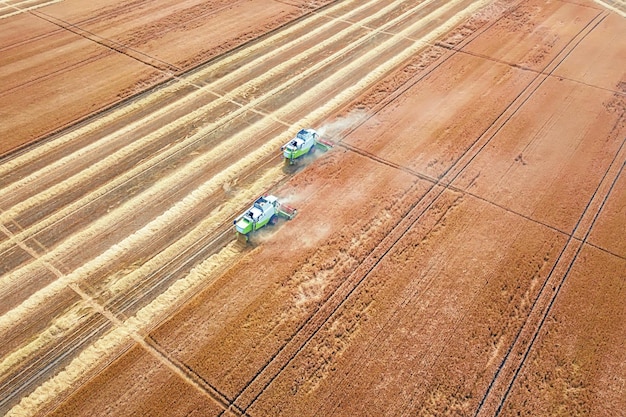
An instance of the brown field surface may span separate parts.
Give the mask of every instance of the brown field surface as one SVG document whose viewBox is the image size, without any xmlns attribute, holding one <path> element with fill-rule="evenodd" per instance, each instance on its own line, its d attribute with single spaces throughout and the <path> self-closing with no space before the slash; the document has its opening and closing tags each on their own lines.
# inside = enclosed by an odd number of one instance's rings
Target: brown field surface
<svg viewBox="0 0 626 417">
<path fill-rule="evenodd" d="M 617 1 L 465 0 L 330 0 L 148 1 L 8 0 L 0 3 L 0 307 L 0 412 L 8 416 L 618 416 L 626 409 L 626 172 L 626 6 Z M 298 210 L 295 217 L 252 233 L 247 244 L 234 235 L 233 220 L 266 192 Z M 302 128 L 313 127 L 334 146 L 287 165 L 279 149 Z"/>
</svg>

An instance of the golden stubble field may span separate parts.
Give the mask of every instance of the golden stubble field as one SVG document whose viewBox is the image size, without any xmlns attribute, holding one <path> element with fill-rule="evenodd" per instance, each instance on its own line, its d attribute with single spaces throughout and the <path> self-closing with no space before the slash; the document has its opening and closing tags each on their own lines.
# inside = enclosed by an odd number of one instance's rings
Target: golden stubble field
<svg viewBox="0 0 626 417">
<path fill-rule="evenodd" d="M 589 2 L 497 1 L 185 1 L 85 2 L 67 0 L 24 4 L 10 1 L 0 15 L 0 113 L 3 117 L 0 168 L 0 380 L 0 410 L 7 415 L 225 415 L 434 415 L 512 416 L 517 415 L 619 415 L 624 408 L 626 248 L 623 237 L 626 220 L 625 163 L 626 113 L 626 19 L 620 6 Z M 248 246 L 235 241 L 232 219 L 266 191 L 299 209 L 296 218 L 255 234 Z M 284 167 L 278 149 L 302 127 L 314 127 L 336 146 L 291 168 Z"/>
</svg>

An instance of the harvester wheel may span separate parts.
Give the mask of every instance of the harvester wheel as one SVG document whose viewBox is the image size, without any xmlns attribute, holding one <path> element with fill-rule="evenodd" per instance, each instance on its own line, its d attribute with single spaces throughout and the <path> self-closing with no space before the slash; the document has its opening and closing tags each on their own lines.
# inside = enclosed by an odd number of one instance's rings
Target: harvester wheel
<svg viewBox="0 0 626 417">
<path fill-rule="evenodd" d="M 278 217 L 275 215 L 274 215 L 270 218 L 269 223 L 271 225 L 275 225 L 278 221 Z"/>
<path fill-rule="evenodd" d="M 310 154 L 314 154 L 316 150 L 316 145 L 314 144 L 315 145 L 311 146 L 310 150 L 307 152 Z"/>
</svg>

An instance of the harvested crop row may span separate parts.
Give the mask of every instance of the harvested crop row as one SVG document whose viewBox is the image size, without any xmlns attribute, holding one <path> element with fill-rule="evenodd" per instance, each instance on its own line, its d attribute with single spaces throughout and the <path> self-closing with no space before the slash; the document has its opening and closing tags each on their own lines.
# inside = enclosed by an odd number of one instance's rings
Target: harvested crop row
<svg viewBox="0 0 626 417">
<path fill-rule="evenodd" d="M 215 82 L 225 83 L 242 75 L 267 58 L 267 54 L 257 58 L 251 62 L 247 62 L 242 66 L 237 63 L 257 50 L 261 50 L 282 40 L 288 38 L 290 34 L 310 25 L 317 26 L 322 30 L 334 23 L 330 20 L 320 25 L 317 20 L 325 21 L 324 16 L 334 12 L 334 7 L 325 11 L 275 34 L 246 48 L 225 57 L 184 77 L 177 78 L 182 82 L 170 84 L 136 100 L 130 102 L 116 109 L 111 113 L 64 134 L 0 165 L 0 177 L 21 166 L 29 164 L 36 159 L 61 147 L 81 136 L 85 135 L 98 129 L 114 120 L 157 102 L 169 95 L 175 94 L 187 84 L 196 85 L 209 75 L 213 73 L 220 73 L 224 75 Z M 201 87 L 171 104 L 159 110 L 149 117 L 167 113 L 171 109 L 184 105 L 194 100 L 198 96 L 205 93 L 204 89 L 211 87 L 212 83 Z M 291 40 L 282 47 L 275 49 L 279 52 L 306 40 L 309 35 Z M 133 124 L 126 126 L 116 133 L 120 135 L 130 132 L 132 128 L 146 122 L 144 120 L 140 120 Z M 306 33 L 315 33 L 315 29 Z M 374 2 L 371 1 L 362 7 Z M 235 64 L 236 68 L 230 69 Z"/>
<path fill-rule="evenodd" d="M 179 168 L 177 172 L 182 173 L 160 181 L 138 197 L 113 211 L 93 224 L 78 235 L 83 237 L 75 237 L 58 246 L 52 251 L 46 254 L 42 259 L 52 262 L 62 256 L 63 252 L 72 247 L 79 241 L 90 238 L 108 229 L 108 224 L 115 224 L 142 205 L 146 204 L 156 195 L 165 192 L 175 184 L 181 182 L 185 177 L 203 169 L 206 164 L 214 159 L 221 153 L 227 152 L 235 144 L 255 136 L 255 132 L 272 123 L 271 119 L 281 120 L 296 104 L 292 102 L 262 120 L 258 125 L 254 125 L 238 135 L 224 142 L 207 154 L 202 155 L 193 160 L 190 166 Z M 413 46 L 406 49 L 393 60 L 387 61 L 371 72 L 364 78 L 341 93 L 336 95 L 334 100 L 319 108 L 305 120 L 300 121 L 294 125 L 311 125 L 336 108 L 349 100 L 350 95 L 362 90 L 385 73 L 421 48 L 428 40 L 438 36 L 461 19 L 469 10 L 456 15 L 443 25 L 431 33 L 428 38 L 414 42 Z M 313 97 L 321 95 L 321 91 L 333 89 L 335 79 L 340 79 L 350 73 L 353 69 L 360 68 L 368 61 L 376 62 L 377 57 L 380 52 L 389 48 L 396 42 L 400 42 L 425 23 L 426 18 L 420 20 L 378 46 L 356 61 L 338 71 L 334 76 L 311 88 L 308 95 L 304 95 L 297 101 L 307 101 L 309 96 Z M 247 158 L 252 161 L 265 158 L 295 133 L 291 131 L 286 134 L 272 140 Z M 33 273 L 33 268 L 38 269 L 38 265 L 24 267 L 7 276 L 10 282 L 15 277 Z M 224 177 L 225 181 L 232 181 L 237 175 L 231 166 L 229 176 Z M 455 4 L 450 2 L 442 9 L 447 10 Z M 224 185 L 213 181 L 214 187 Z M 479 3 L 472 6 L 475 8 L 479 7 Z"/>
<path fill-rule="evenodd" d="M 118 130 L 83 148 L 72 153 L 2 189 L 0 195 L 14 200 L 20 189 L 32 189 L 32 183 L 90 154 L 95 153 L 101 148 L 108 147 L 113 140 L 126 140 L 126 136 L 154 119 L 173 112 L 177 108 L 188 105 L 208 91 L 219 88 L 221 84 L 237 80 L 262 61 L 270 57 L 264 55 L 210 83 L 159 109 L 151 114 L 125 126 Z M 203 106 L 163 127 L 150 135 L 140 138 L 116 153 L 116 161 L 146 146 L 157 138 L 167 134 L 181 125 L 193 123 L 219 106 L 230 101 L 242 92 L 252 88 L 268 79 L 281 76 L 294 63 L 286 61 L 279 66 L 254 79 L 247 80 L 229 93 L 208 104 Z M 118 117 L 125 112 L 117 112 L 111 116 L 99 119 L 76 131 L 72 132 L 67 136 L 38 148 L 34 154 L 46 153 L 72 139 L 89 131 L 98 129 L 110 119 Z M 271 55 L 276 55 L 324 31 L 336 23 L 329 21 L 309 33 L 271 51 Z M 124 107 L 126 111 L 145 106 L 166 94 L 174 93 L 182 86 L 178 83 L 169 88 L 159 90 L 157 94 L 150 94 L 147 98 L 131 104 L 128 108 Z M 225 62 L 219 61 L 216 66 L 211 66 L 193 74 L 189 79 L 180 79 L 187 83 L 194 84 L 196 79 L 208 73 L 219 71 L 221 67 L 234 59 L 232 57 Z M 326 40 L 315 48 L 304 51 L 293 57 L 293 60 L 304 60 L 324 49 L 332 40 Z M 29 155 L 34 155 L 29 153 L 0 167 L 0 173 L 14 169 L 21 164 L 27 163 Z M 241 112 L 281 89 L 278 87 L 256 99 L 255 103 L 249 103 L 238 112 Z M 76 184 L 69 184 L 60 190 L 45 190 L 51 195 L 64 192 L 68 187 L 73 188 Z M 335 37 L 340 38 L 355 29 L 350 27 Z M 5 222 L 13 215 L 4 214 L 0 221 Z M 25 200 L 21 202 L 24 206 L 23 210 L 30 207 Z M 109 166 L 102 161 L 100 166 Z M 17 207 L 11 209 L 20 212 Z M 230 118 L 234 117 L 235 113 L 231 113 Z M 361 24 L 367 24 L 367 19 Z M 292 78 L 289 82 L 296 82 Z M 43 197 L 34 196 L 35 199 Z M 97 167 L 89 167 L 93 170 Z"/>
</svg>

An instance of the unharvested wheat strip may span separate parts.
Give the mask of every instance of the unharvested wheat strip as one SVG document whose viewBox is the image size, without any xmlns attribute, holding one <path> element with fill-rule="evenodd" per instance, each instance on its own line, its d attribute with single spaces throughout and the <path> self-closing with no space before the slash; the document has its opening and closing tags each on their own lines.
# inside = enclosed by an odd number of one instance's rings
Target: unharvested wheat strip
<svg viewBox="0 0 626 417">
<path fill-rule="evenodd" d="M 193 203 L 198 203 L 207 191 L 231 181 L 257 160 L 261 160 L 270 154 L 288 138 L 295 133 L 295 128 L 269 142 L 236 164 L 223 171 L 202 185 L 161 215 L 139 230 L 91 261 L 72 272 L 70 280 L 67 276 L 59 279 L 38 291 L 17 307 L 0 317 L 0 332 L 22 315 L 45 301 L 66 286 L 72 283 L 81 276 L 88 276 L 90 272 L 114 264 L 116 257 L 153 238 L 163 226 L 175 223 L 177 218 L 184 218 L 187 212 L 193 209 Z M 309 125 L 330 114 L 333 110 L 370 85 L 392 68 L 410 57 L 426 45 L 431 40 L 442 34 L 456 24 L 465 16 L 490 1 L 483 0 L 474 3 L 455 15 L 438 28 L 414 43 L 393 59 L 387 61 L 368 73 L 368 75 L 337 95 L 328 103 L 301 120 L 296 125 Z M 392 46 L 395 36 L 370 51 L 360 59 L 341 69 L 332 77 L 310 89 L 309 93 L 301 96 L 317 96 L 325 90 L 333 87 L 333 79 L 342 77 L 376 57 L 379 53 Z M 100 231 L 106 230 L 110 224 L 116 223 L 108 215 L 95 223 L 93 227 L 78 234 L 56 250 L 41 257 L 48 261 L 54 259 L 60 253 L 74 245 L 81 244 Z M 406 38 L 412 32 L 431 19 L 443 14 L 461 0 L 444 7 L 437 12 L 433 12 L 397 35 L 398 39 Z M 150 202 L 149 198 L 145 199 L 137 197 L 134 201 L 132 207 L 121 206 L 116 214 L 123 216 Z M 10 281 L 29 274 L 38 265 L 36 261 L 7 276 Z M 250 136 L 250 132 L 259 131 L 269 118 L 265 118 L 238 135 L 244 139 Z M 165 188 L 179 182 L 178 177 L 163 180 Z M 288 112 L 285 106 L 270 116 L 276 117 Z M 205 157 L 201 157 L 198 166 L 203 166 Z M 211 157 L 206 157 L 206 162 L 210 161 Z"/>
<path fill-rule="evenodd" d="M 89 180 L 89 176 L 96 176 L 101 171 L 113 165 L 123 158 L 145 147 L 151 142 L 168 134 L 182 125 L 191 123 L 198 118 L 203 117 L 213 109 L 231 100 L 248 89 L 279 75 L 289 67 L 291 61 L 286 61 L 260 76 L 241 85 L 236 89 L 210 103 L 195 110 L 187 115 L 172 122 L 158 130 L 126 146 L 97 163 L 50 188 L 25 200 L 14 206 L 0 215 L 0 223 L 6 223 L 24 211 L 34 207 L 47 199 L 50 199 L 77 187 L 81 182 Z M 12 195 L 18 190 L 43 177 L 85 155 L 95 152 L 99 148 L 105 145 L 106 141 L 125 134 L 145 123 L 148 117 L 133 123 L 101 140 L 79 150 L 0 190 L 0 199 L 4 195 Z M 324 49 L 330 44 L 355 31 L 358 27 L 350 27 L 327 39 L 316 46 L 300 53 L 292 60 L 302 60 Z M 255 103 L 259 103 L 265 98 L 280 90 L 280 86 L 264 94 L 245 106 L 246 110 L 252 108 Z M 152 114 L 148 118 L 156 118 L 172 111 L 178 101 Z M 166 151 L 167 157 L 195 140 L 188 139 Z M 363 24 L 384 15 L 391 5 L 366 19 Z M 238 115 L 244 113 L 244 108 L 240 108 L 237 112 L 230 113 L 221 122 L 231 120 Z M 141 165 L 145 167 L 151 166 L 163 159 L 153 158 Z M 318 64 L 307 69 L 304 74 L 310 74 L 323 65 Z M 341 51 L 321 62 L 326 63 L 331 62 L 333 57 L 341 56 Z M 342 50 L 348 50 L 350 45 Z"/>
<path fill-rule="evenodd" d="M 260 102 L 286 88 L 318 70 L 377 33 L 385 30 L 424 5 L 420 5 L 384 25 L 377 31 L 370 32 L 367 37 L 362 38 L 357 42 L 347 46 L 307 69 L 297 77 L 290 79 L 235 111 L 224 118 L 205 127 L 194 135 L 169 148 L 164 152 L 136 166 L 125 174 L 99 188 L 42 221 L 32 225 L 15 236 L 12 241 L 7 241 L 0 245 L 0 254 L 8 249 L 15 240 L 23 240 L 57 221 L 82 206 L 120 185 L 141 172 L 171 156 L 190 144 L 196 141 L 222 123 L 232 119 L 255 107 Z M 88 180 L 90 176 L 95 176 L 101 170 L 111 166 L 130 152 L 145 146 L 144 142 L 151 141 L 153 136 L 166 134 L 176 127 L 168 125 L 139 141 L 133 142 L 129 147 L 125 148 L 125 153 L 118 152 L 104 159 L 82 172 L 12 207 L 0 215 L 0 223 L 5 223 L 16 217 L 21 213 L 76 187 L 82 182 Z M 212 103 L 178 120 L 178 124 L 187 123 L 194 118 L 196 113 L 203 114 Z M 266 73 L 269 77 L 281 73 L 288 65 L 287 64 L 278 66 Z M 239 94 L 239 90 L 245 90 L 249 86 L 245 83 L 229 95 Z M 323 50 L 328 42 L 321 42 L 316 49 Z M 223 97 L 218 100 L 228 100 L 230 97 Z M 374 19 L 380 16 L 378 14 L 369 18 Z"/>
<path fill-rule="evenodd" d="M 126 326 L 122 329 L 118 328 L 89 347 L 62 372 L 53 378 L 47 381 L 10 411 L 8 415 L 32 415 L 51 399 L 63 392 L 65 388 L 69 387 L 87 372 L 94 367 L 107 356 L 106 354 L 130 340 Z M 428 39 L 433 39 L 442 34 L 470 13 L 489 2 L 484 0 L 472 4 L 472 5 L 451 18 L 442 26 L 417 42 L 411 47 L 407 49 L 395 59 L 379 66 L 372 73 L 352 87 L 333 99 L 328 105 L 319 109 L 312 115 L 300 122 L 304 123 L 324 116 L 337 106 L 350 99 L 352 94 L 366 87 L 378 77 L 382 75 L 395 65 L 410 57 L 422 47 Z M 151 322 L 154 316 L 151 312 L 142 323 Z M 151 304 L 142 310 L 148 312 L 154 311 Z M 178 296 L 174 296 L 171 302 L 177 304 Z M 226 260 L 215 262 L 216 265 L 223 265 Z M 165 292 L 170 295 L 170 289 L 180 282 L 180 280 Z M 137 318 L 146 316 L 138 313 Z M 202 282 L 204 276 L 195 282 Z M 188 277 L 193 275 L 193 270 Z"/>
<path fill-rule="evenodd" d="M 0 166 L 0 176 L 28 163 L 81 136 L 93 131 L 104 124 L 116 119 L 159 100 L 164 96 L 176 92 L 186 86 L 177 83 L 154 92 L 146 97 L 127 104 L 108 115 L 97 119 L 92 122 L 11 160 Z M 232 62 L 261 48 L 271 45 L 307 25 L 313 24 L 346 4 L 342 4 L 332 7 L 319 14 L 279 32 L 264 40 L 237 52 L 188 76 L 179 79 L 192 84 L 206 75 L 216 71 Z M 316 34 L 321 32 L 331 25 L 333 21 L 327 21 L 302 37 L 296 38 L 284 46 L 272 51 L 274 55 L 308 39 Z M 230 81 L 267 58 L 265 55 L 227 74 L 216 82 Z M 167 109 L 178 107 L 193 100 L 200 95 L 205 93 L 214 83 L 211 83 L 168 105 Z M 377 0 L 370 1 L 348 12 L 345 16 L 349 16 L 374 3 Z M 135 124 L 140 125 L 154 115 L 150 115 Z M 164 114 L 167 110 L 161 109 L 159 114 Z M 348 0 L 349 4 L 357 0 Z M 130 131 L 125 128 L 123 132 Z"/>
</svg>

